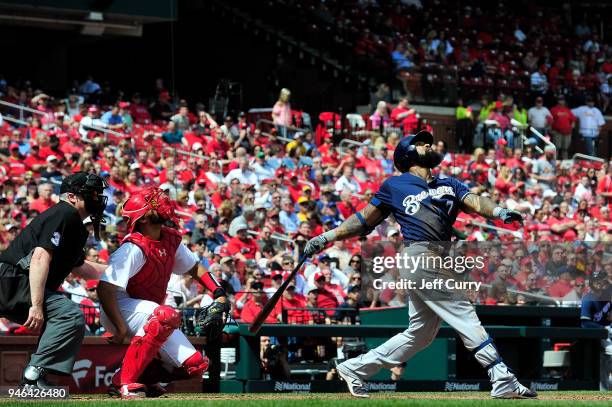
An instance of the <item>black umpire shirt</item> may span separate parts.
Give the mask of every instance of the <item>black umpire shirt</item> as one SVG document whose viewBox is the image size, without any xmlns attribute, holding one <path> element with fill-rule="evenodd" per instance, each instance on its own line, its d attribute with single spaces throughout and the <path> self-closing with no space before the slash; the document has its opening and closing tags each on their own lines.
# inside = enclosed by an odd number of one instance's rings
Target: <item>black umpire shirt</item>
<svg viewBox="0 0 612 407">
<path fill-rule="evenodd" d="M 41 247 L 50 251 L 52 255 L 46 286 L 49 290 L 56 291 L 74 267 L 80 266 L 84 263 L 85 255 L 84 248 L 89 234 L 83 223 L 77 210 L 67 202 L 61 201 L 33 219 L 0 256 L 0 262 L 14 266 L 17 273 L 29 274 L 30 263 L 33 252 L 36 247 Z"/>
</svg>

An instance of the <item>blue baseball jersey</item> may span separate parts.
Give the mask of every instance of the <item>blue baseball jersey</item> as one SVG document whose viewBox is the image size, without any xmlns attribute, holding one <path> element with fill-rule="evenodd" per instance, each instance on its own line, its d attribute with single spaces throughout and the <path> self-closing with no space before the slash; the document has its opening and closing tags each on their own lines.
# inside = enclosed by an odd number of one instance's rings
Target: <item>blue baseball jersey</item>
<svg viewBox="0 0 612 407">
<path fill-rule="evenodd" d="M 606 326 L 610 324 L 609 317 L 611 311 L 611 301 L 601 300 L 606 297 L 602 295 L 597 297 L 592 292 L 583 297 L 581 305 L 581 321 L 591 321 L 603 326 Z"/>
<path fill-rule="evenodd" d="M 469 193 L 468 186 L 451 177 L 440 178 L 436 177 L 429 183 L 423 179 L 410 173 L 405 173 L 399 176 L 392 176 L 384 182 L 370 203 L 378 208 L 384 213 L 393 215 L 401 227 L 401 233 L 406 241 L 449 241 L 452 233 L 452 228 L 463 200 Z"/>
</svg>

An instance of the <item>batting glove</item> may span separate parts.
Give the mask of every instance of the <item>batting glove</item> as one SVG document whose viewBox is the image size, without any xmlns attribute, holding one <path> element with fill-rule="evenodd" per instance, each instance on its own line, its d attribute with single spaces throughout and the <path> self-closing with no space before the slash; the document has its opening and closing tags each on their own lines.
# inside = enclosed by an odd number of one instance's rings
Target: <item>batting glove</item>
<svg viewBox="0 0 612 407">
<path fill-rule="evenodd" d="M 522 226 L 523 222 L 523 215 L 519 212 L 516 211 L 503 208 L 497 208 L 495 209 L 499 209 L 497 215 L 498 218 L 502 220 L 505 224 L 510 224 L 516 221 L 520 223 Z"/>
<path fill-rule="evenodd" d="M 328 242 L 328 239 L 324 235 L 320 235 L 315 237 L 308 241 L 304 249 L 304 255 L 309 257 L 323 250 Z"/>
</svg>

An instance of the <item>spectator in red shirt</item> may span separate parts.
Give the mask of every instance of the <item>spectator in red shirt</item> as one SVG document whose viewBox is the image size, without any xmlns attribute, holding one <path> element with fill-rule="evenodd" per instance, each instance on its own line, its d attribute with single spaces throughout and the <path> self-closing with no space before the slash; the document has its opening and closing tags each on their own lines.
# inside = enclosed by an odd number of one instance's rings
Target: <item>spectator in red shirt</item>
<svg viewBox="0 0 612 407">
<path fill-rule="evenodd" d="M 292 282 L 283 293 L 283 294 L 277 306 L 277 313 L 282 315 L 283 311 L 285 311 L 288 319 L 284 322 L 291 324 L 302 324 L 307 323 L 312 320 L 309 314 L 306 310 L 306 301 L 303 295 L 296 294 L 296 285 Z"/>
<path fill-rule="evenodd" d="M 561 154 L 562 159 L 568 159 L 568 151 L 571 141 L 571 134 L 576 122 L 576 118 L 570 109 L 566 105 L 565 98 L 562 94 L 558 99 L 558 104 L 551 109 L 552 118 L 551 131 L 554 139 L 554 143 L 557 149 Z"/>
<path fill-rule="evenodd" d="M 335 293 L 327 289 L 326 278 L 324 274 L 320 272 L 316 272 L 314 276 L 314 285 L 318 291 L 317 302 L 317 308 L 326 308 L 330 310 L 324 311 L 331 317 L 335 312 L 335 308 L 337 308 L 339 304 Z"/>
<path fill-rule="evenodd" d="M 259 260 L 261 256 L 256 241 L 247 234 L 248 226 L 244 218 L 240 217 L 233 220 L 230 225 L 230 231 L 231 239 L 228 241 L 227 248 L 230 254 L 237 260 L 244 263 L 249 259 L 255 259 Z"/>
<path fill-rule="evenodd" d="M 563 272 L 559 277 L 559 279 L 550 286 L 548 290 L 548 295 L 555 298 L 562 298 L 566 296 L 573 288 L 572 283 L 572 278 L 570 272 Z"/>
<path fill-rule="evenodd" d="M 415 110 L 409 107 L 409 101 L 407 97 L 402 97 L 399 101 L 397 106 L 392 110 L 391 115 L 391 119 L 394 127 L 402 128 L 405 133 L 413 133 L 416 128 L 418 121 Z"/>
<path fill-rule="evenodd" d="M 35 212 L 41 213 L 53 206 L 55 203 L 52 199 L 53 187 L 51 183 L 43 183 L 38 186 L 38 193 L 39 197 L 30 203 L 30 210 Z"/>
<path fill-rule="evenodd" d="M 46 166 L 46 162 L 45 158 L 40 155 L 40 151 L 38 143 L 32 142 L 30 147 L 30 151 L 27 157 L 25 158 L 24 163 L 26 166 L 26 168 L 32 171 L 38 175 Z"/>
<path fill-rule="evenodd" d="M 603 170 L 601 171 L 596 190 L 597 196 L 601 196 L 605 198 L 608 206 L 612 206 L 612 165 L 608 165 L 606 174 L 602 176 Z"/>
<path fill-rule="evenodd" d="M 24 164 L 24 160 L 20 153 L 19 149 L 19 145 L 14 142 L 10 146 L 9 151 L 10 149 L 10 155 L 8 160 L 9 164 L 9 175 L 14 178 L 19 178 L 25 173 L 26 169 L 26 165 Z"/>
<path fill-rule="evenodd" d="M 128 192 L 128 186 L 125 181 L 118 166 L 113 166 L 110 171 L 110 176 L 108 180 L 109 185 L 115 189 L 124 192 Z"/>
<path fill-rule="evenodd" d="M 250 285 L 252 290 L 250 297 L 244 305 L 241 311 L 240 316 L 243 322 L 248 323 L 252 323 L 263 308 L 265 304 L 266 298 L 265 294 L 263 292 L 263 284 L 260 282 L 254 282 Z M 264 323 L 278 323 L 280 315 L 278 314 L 277 307 L 270 312 Z"/>
<path fill-rule="evenodd" d="M 96 289 L 98 285 L 99 280 L 88 280 L 86 283 L 87 298 L 83 298 L 80 302 L 80 306 L 84 316 L 85 322 L 89 330 L 93 335 L 100 327 L 100 305 Z"/>
<path fill-rule="evenodd" d="M 560 240 L 566 231 L 572 229 L 576 226 L 576 222 L 572 220 L 562 217 L 559 205 L 554 205 L 551 212 L 551 216 L 546 220 L 546 224 L 549 226 L 552 233 L 556 240 Z"/>
<path fill-rule="evenodd" d="M 139 93 L 135 93 L 132 97 L 131 103 L 129 107 L 130 111 L 130 115 L 131 115 L 135 123 L 140 124 L 150 124 L 152 120 L 151 121 L 151 116 L 146 106 L 141 103 L 141 98 Z"/>
</svg>

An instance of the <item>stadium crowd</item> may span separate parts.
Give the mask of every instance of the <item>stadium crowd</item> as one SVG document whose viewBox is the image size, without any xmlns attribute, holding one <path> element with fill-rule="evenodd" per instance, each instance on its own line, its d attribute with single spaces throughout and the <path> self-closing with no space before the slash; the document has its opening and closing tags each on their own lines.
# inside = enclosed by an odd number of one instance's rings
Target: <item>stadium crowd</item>
<svg viewBox="0 0 612 407">
<path fill-rule="evenodd" d="M 384 179 L 394 173 L 392 154 L 401 136 L 421 126 L 404 99 L 387 111 L 384 102 L 378 120 L 390 120 L 390 131 L 369 131 L 362 143 L 343 148 L 333 144 L 335 129 L 284 131 L 300 114 L 290 109 L 290 92 L 284 90 L 269 114 L 277 126 L 267 131 L 257 127 L 250 114 L 215 118 L 200 104 L 191 105 L 185 100 L 175 100 L 159 80 L 155 96 L 149 100 L 136 93 L 129 100 L 89 78 L 62 100 L 33 89 L 29 83 L 18 84 L 4 83 L 1 92 L 4 101 L 32 109 L 28 111 L 5 108 L 0 130 L 0 242 L 3 248 L 34 217 L 57 202 L 61 177 L 78 170 L 95 172 L 109 180 L 107 215 L 100 242 L 90 238 L 86 253 L 89 260 L 106 262 L 127 231 L 119 210 L 126 197 L 152 183 L 159 185 L 175 200 L 184 240 L 231 294 L 235 319 L 251 322 L 269 297 L 293 268 L 307 240 L 335 226 L 367 204 Z M 435 147 L 445 158 L 436 173 L 458 177 L 477 193 L 488 195 L 500 205 L 521 211 L 527 216 L 524 227 L 503 225 L 462 214 L 455 226 L 457 236 L 469 242 L 493 243 L 483 280 L 491 286 L 473 299 L 478 303 L 522 304 L 533 302 L 533 298 L 508 294 L 511 288 L 548 296 L 561 301 L 579 301 L 589 279 L 604 278 L 612 284 L 612 262 L 605 256 L 611 235 L 612 165 L 595 163 L 557 161 L 555 149 L 547 145 L 542 154 L 531 144 L 511 149 L 499 139 L 486 148 L 477 147 L 472 155 L 448 152 L 442 140 Z M 356 323 L 358 307 L 404 306 L 406 294 L 374 291 L 371 276 L 366 275 L 359 239 L 336 243 L 304 267 L 266 322 L 331 323 Z M 211 299 L 188 275 L 171 280 L 167 302 L 185 309 L 186 316 Z M 95 281 L 84 282 L 69 276 L 62 289 L 84 308 L 91 333 L 100 333 Z M 391 218 L 369 234 L 368 241 L 401 241 L 397 226 Z M 507 243 L 515 241 L 539 242 L 539 246 L 526 245 L 508 250 Z M 2 324 L 1 329 L 19 333 L 22 328 Z M 590 251 L 596 254 L 576 259 L 575 253 Z"/>
<path fill-rule="evenodd" d="M 270 0 L 263 5 L 253 5 L 251 12 L 280 26 L 300 40 L 325 50 L 334 58 L 379 80 L 389 82 L 395 77 L 406 83 L 405 90 L 415 101 L 422 97 L 425 102 L 454 103 L 457 95 L 462 95 L 468 103 L 495 89 L 526 98 L 524 103 L 532 103 L 537 95 L 545 96 L 545 103 L 552 103 L 555 96 L 563 94 L 571 107 L 583 104 L 588 94 L 593 95 L 605 114 L 610 106 L 610 88 L 612 69 L 612 51 L 601 30 L 606 24 L 604 16 L 596 12 L 568 10 L 559 5 L 528 2 L 495 2 L 475 1 L 463 4 L 448 0 L 364 1 L 349 2 L 312 0 L 302 1 Z M 414 80 L 418 83 L 417 90 L 407 85 Z"/>
</svg>

